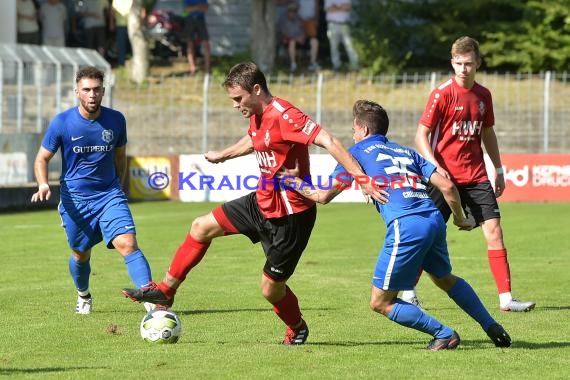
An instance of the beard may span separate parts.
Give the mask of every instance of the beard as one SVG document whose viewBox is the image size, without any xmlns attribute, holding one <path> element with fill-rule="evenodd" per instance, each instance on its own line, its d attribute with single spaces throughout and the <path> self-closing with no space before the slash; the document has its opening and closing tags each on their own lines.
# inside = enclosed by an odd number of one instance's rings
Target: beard
<svg viewBox="0 0 570 380">
<path fill-rule="evenodd" d="M 85 102 L 81 102 L 81 104 L 84 110 L 88 112 L 90 114 L 94 114 L 98 112 L 99 111 L 101 102 L 99 101 L 94 101 L 96 102 L 91 101 L 87 101 Z"/>
</svg>

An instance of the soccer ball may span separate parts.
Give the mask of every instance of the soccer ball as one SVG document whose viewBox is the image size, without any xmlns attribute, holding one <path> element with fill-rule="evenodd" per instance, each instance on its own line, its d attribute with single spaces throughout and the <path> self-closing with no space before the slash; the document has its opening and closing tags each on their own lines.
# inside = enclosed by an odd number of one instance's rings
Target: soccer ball
<svg viewBox="0 0 570 380">
<path fill-rule="evenodd" d="M 180 337 L 182 332 L 182 324 L 177 314 L 171 311 L 160 309 L 155 309 L 147 313 L 143 318 L 140 324 L 140 335 L 144 341 L 163 344 L 176 343 Z"/>
</svg>

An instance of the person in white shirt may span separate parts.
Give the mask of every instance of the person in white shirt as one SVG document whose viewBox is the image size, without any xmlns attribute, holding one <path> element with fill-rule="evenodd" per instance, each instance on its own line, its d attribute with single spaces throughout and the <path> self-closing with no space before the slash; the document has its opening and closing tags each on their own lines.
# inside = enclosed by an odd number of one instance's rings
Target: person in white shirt
<svg viewBox="0 0 570 380">
<path fill-rule="evenodd" d="M 83 23 L 85 30 L 85 47 L 91 49 L 97 50 L 101 55 L 105 55 L 106 29 L 106 25 L 105 10 L 109 5 L 106 0 L 83 0 L 82 5 L 78 13 L 83 17 Z"/>
<path fill-rule="evenodd" d="M 327 35 L 329 40 L 332 65 L 334 70 L 337 71 L 341 69 L 341 58 L 339 48 L 341 41 L 348 56 L 350 62 L 351 70 L 355 71 L 359 69 L 358 56 L 353 46 L 349 28 L 350 14 L 352 7 L 351 0 L 325 0 L 325 6 L 327 25 Z"/>
<path fill-rule="evenodd" d="M 17 0 L 17 42 L 23 44 L 34 44 L 39 45 L 40 43 L 39 27 L 36 7 L 33 0 Z"/>
<path fill-rule="evenodd" d="M 40 20 L 42 24 L 42 41 L 44 45 L 64 47 L 65 45 L 65 24 L 67 20 L 67 12 L 66 7 L 62 4 L 60 0 L 48 0 L 42 4 L 40 8 Z"/>
</svg>

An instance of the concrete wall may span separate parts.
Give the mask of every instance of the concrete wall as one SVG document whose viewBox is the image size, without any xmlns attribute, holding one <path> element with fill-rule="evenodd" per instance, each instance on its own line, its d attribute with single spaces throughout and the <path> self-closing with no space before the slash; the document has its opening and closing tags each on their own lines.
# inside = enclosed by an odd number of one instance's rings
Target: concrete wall
<svg viewBox="0 0 570 380">
<path fill-rule="evenodd" d="M 2 22 L 0 22 L 0 43 L 16 43 L 16 31 L 17 33 L 16 24 L 17 20 L 16 1 L 18 0 L 0 0 L 0 13 L 2 16 Z"/>
</svg>

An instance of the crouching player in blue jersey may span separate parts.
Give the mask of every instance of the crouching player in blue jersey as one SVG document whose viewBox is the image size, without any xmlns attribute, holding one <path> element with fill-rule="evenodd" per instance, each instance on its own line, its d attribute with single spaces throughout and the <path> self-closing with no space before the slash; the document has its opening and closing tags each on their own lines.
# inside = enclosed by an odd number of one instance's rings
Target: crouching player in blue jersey
<svg viewBox="0 0 570 380">
<path fill-rule="evenodd" d="M 386 137 L 389 121 L 386 111 L 376 103 L 360 99 L 353 105 L 353 137 L 355 144 L 349 150 L 361 165 L 366 175 L 374 179 L 379 186 L 389 194 L 389 201 L 385 204 L 374 203 L 387 226 L 387 232 L 382 249 L 379 254 L 374 274 L 370 305 L 373 310 L 384 315 L 398 324 L 424 332 L 433 337 L 426 348 L 433 351 L 456 348 L 461 343 L 458 333 L 431 316 L 415 305 L 403 301 L 397 297 L 399 291 L 413 289 L 417 275 L 422 267 L 427 272 L 438 287 L 445 291 L 452 300 L 471 317 L 478 322 L 497 347 L 510 347 L 511 339 L 503 327 L 492 318 L 471 286 L 463 279 L 452 274 L 446 239 L 446 225 L 441 214 L 427 193 L 426 186 L 428 182 L 441 190 L 453 213 L 454 224 L 464 231 L 474 227 L 465 217 L 457 190 L 452 182 L 437 172 L 436 167 L 413 150 L 389 141 Z M 328 203 L 354 180 L 339 163 L 335 169 L 328 184 L 316 188 L 297 176 L 297 169 L 282 169 L 280 177 L 283 184 L 293 188 L 306 197 L 322 204 Z"/>
<path fill-rule="evenodd" d="M 125 118 L 120 112 L 100 105 L 105 92 L 103 72 L 94 67 L 86 67 L 77 71 L 75 92 L 80 104 L 57 115 L 49 125 L 35 161 L 34 168 L 39 190 L 31 197 L 31 202 L 42 202 L 52 197 L 48 181 L 48 164 L 59 148 L 62 155 L 62 168 L 60 180 L 61 199 L 58 208 L 72 253 L 68 261 L 70 272 L 78 293 L 78 297 L 75 312 L 79 314 L 89 314 L 92 310 L 92 299 L 89 286 L 91 248 L 104 239 L 108 248 L 115 248 L 123 257 L 130 277 L 137 287 L 148 286 L 151 282 L 151 271 L 147 260 L 137 245 L 135 225 L 121 184 L 126 172 L 126 148 L 127 138 Z M 148 311 L 153 305 L 145 305 Z"/>
</svg>

